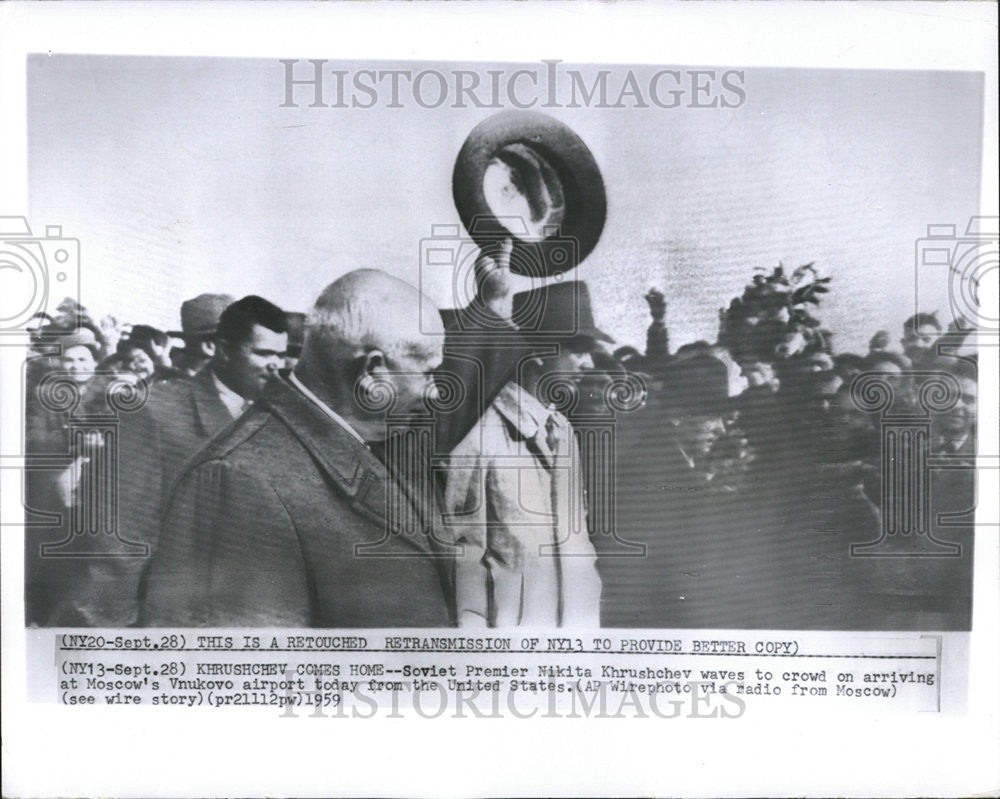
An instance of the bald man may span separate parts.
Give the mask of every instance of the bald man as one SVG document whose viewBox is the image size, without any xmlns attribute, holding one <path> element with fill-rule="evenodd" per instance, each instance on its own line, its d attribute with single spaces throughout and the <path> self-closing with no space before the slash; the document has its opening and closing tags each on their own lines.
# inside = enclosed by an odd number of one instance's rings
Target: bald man
<svg viewBox="0 0 1000 799">
<path fill-rule="evenodd" d="M 301 358 L 293 373 L 272 380 L 252 408 L 190 461 L 173 490 L 141 594 L 141 625 L 155 626 L 410 627 L 452 625 L 454 618 L 449 553 L 439 544 L 433 494 L 411 484 L 411 477 L 395 467 L 393 431 L 405 430 L 409 419 L 426 413 L 424 402 L 435 393 L 432 373 L 442 359 L 442 328 L 421 332 L 420 309 L 435 307 L 411 285 L 376 270 L 357 270 L 332 283 L 319 296 L 309 318 Z"/>
</svg>

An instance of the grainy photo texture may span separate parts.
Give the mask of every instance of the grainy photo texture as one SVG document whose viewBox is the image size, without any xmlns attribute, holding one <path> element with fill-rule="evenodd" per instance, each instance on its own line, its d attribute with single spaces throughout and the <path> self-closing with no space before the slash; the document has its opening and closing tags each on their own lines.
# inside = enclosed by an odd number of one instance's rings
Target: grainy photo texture
<svg viewBox="0 0 1000 799">
<path fill-rule="evenodd" d="M 996 259 L 997 220 L 979 217 L 983 77 L 970 73 L 520 63 L 421 63 L 43 55 L 28 59 L 28 164 L 31 217 L 3 219 L 2 258 L 24 278 L 26 300 L 5 298 L 4 329 L 31 331 L 25 370 L 25 623 L 37 627 L 612 628 L 966 631 L 971 623 L 978 338 L 997 327 L 978 316 L 978 278 Z"/>
</svg>

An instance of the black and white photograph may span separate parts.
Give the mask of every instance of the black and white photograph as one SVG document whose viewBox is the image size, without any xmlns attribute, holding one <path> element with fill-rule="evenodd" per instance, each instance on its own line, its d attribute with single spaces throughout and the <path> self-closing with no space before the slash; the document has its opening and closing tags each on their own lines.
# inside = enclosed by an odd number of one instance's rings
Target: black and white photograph
<svg viewBox="0 0 1000 799">
<path fill-rule="evenodd" d="M 772 712 L 959 719 L 979 706 L 980 671 L 997 653 L 981 643 L 996 623 L 996 406 L 998 221 L 994 197 L 996 70 L 934 60 L 880 64 L 735 61 L 711 46 L 702 58 L 645 45 L 582 56 L 553 35 L 547 48 L 415 49 L 285 45 L 243 51 L 29 46 L 5 73 L 23 79 L 23 201 L 0 207 L 4 430 L 4 558 L 5 675 L 15 631 L 25 649 L 16 690 L 41 712 L 89 712 L 69 705 L 141 705 L 134 713 L 240 718 L 402 716 L 465 718 L 463 707 L 515 720 L 527 706 L 553 717 L 739 718 Z M 696 789 L 630 781 L 641 794 L 742 795 L 733 782 Z M 761 789 L 769 796 L 877 789 L 838 781 Z M 521 795 L 541 788 L 463 781 L 443 794 Z M 676 6 L 637 4 L 630 21 L 665 20 Z M 406 26 L 382 5 L 371 12 L 395 31 Z M 251 14 L 239 3 L 205 30 Z M 584 3 L 598 28 L 617 17 Z M 315 783 L 301 795 L 349 789 Z"/>
<path fill-rule="evenodd" d="M 950 294 L 967 252 L 997 233 L 978 215 L 983 77 L 971 74 L 531 64 L 357 63 L 315 59 L 225 60 L 44 55 L 28 59 L 29 188 L 32 216 L 80 233 L 80 289 L 33 317 L 26 368 L 26 623 L 54 627 L 557 627 L 968 630 L 971 623 L 977 378 L 976 306 Z M 951 249 L 955 264 L 913 263 L 916 245 Z M 928 238 L 926 220 L 962 222 Z M 61 238 L 33 233 L 46 256 Z"/>
</svg>

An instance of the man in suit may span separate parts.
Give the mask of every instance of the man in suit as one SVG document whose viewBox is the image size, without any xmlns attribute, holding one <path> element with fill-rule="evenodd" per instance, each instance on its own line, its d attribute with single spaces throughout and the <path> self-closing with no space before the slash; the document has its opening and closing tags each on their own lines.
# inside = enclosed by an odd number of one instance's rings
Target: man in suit
<svg viewBox="0 0 1000 799">
<path fill-rule="evenodd" d="M 120 424 L 118 530 L 125 539 L 144 544 L 148 556 L 156 546 L 157 531 L 169 490 L 184 464 L 216 434 L 241 415 L 257 397 L 268 379 L 283 365 L 287 339 L 284 311 L 259 296 L 250 295 L 227 306 L 218 319 L 217 328 L 213 333 L 213 354 L 207 365 L 189 379 L 178 379 L 154 385 L 147 405 L 136 413 L 122 415 Z M 145 556 L 96 558 L 89 565 L 89 578 L 85 596 L 79 600 L 84 624 L 100 626 L 126 625 L 135 621 L 139 580 Z"/>
<path fill-rule="evenodd" d="M 415 414 L 434 393 L 433 370 L 441 362 L 442 329 L 423 336 L 419 315 L 425 300 L 416 288 L 376 270 L 356 270 L 325 288 L 312 310 L 300 360 L 293 372 L 273 379 L 253 407 L 187 465 L 172 492 L 141 597 L 141 624 L 152 626 L 246 626 L 393 627 L 442 626 L 452 622 L 449 554 L 435 537 L 435 507 L 422 488 L 408 486 L 388 434 L 389 422 Z"/>
</svg>

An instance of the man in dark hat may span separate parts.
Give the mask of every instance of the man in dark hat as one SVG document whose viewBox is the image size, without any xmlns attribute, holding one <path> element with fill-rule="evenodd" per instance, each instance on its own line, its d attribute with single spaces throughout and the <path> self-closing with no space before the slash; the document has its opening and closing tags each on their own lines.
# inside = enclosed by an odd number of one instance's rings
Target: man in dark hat
<svg viewBox="0 0 1000 799">
<path fill-rule="evenodd" d="M 942 333 L 942 326 L 934 313 L 918 312 L 907 319 L 903 326 L 903 336 L 900 343 L 906 356 L 916 368 L 921 368 L 925 362 L 933 358 L 936 354 L 935 346 Z"/>
<path fill-rule="evenodd" d="M 675 430 L 676 453 L 688 467 L 709 477 L 706 468 L 706 459 L 714 443 L 725 430 L 723 415 L 728 403 L 728 369 L 722 361 L 710 355 L 697 355 L 667 369 L 664 377 L 665 393 L 665 415 Z"/>
<path fill-rule="evenodd" d="M 235 300 L 229 294 L 216 294 L 204 293 L 194 298 L 184 301 L 181 307 L 181 331 L 169 331 L 167 335 L 184 340 L 184 348 L 173 353 L 172 366 L 192 377 L 205 366 L 215 353 L 215 335 L 222 312 Z"/>
<path fill-rule="evenodd" d="M 483 372 L 488 383 L 480 382 L 477 400 L 488 398 L 488 404 L 451 452 L 444 476 L 445 511 L 451 541 L 459 547 L 455 572 L 456 609 L 459 626 L 598 626 L 601 588 L 596 569 L 596 555 L 588 537 L 579 451 L 569 422 L 548 399 L 557 397 L 594 366 L 590 354 L 597 340 L 612 340 L 594 325 L 586 285 L 578 282 L 555 283 L 533 292 L 510 296 L 504 290 L 507 265 L 502 252 L 488 275 L 481 275 L 480 284 L 500 296 L 497 326 L 507 347 L 497 352 Z"/>
</svg>

